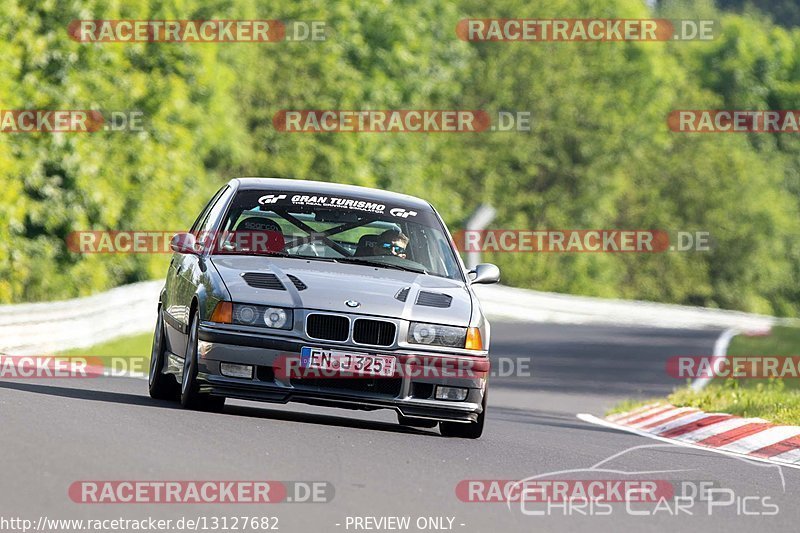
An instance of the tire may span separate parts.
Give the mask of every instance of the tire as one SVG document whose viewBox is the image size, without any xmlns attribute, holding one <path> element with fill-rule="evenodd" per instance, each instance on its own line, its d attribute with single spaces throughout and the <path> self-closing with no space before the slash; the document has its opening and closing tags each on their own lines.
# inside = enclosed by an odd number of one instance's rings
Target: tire
<svg viewBox="0 0 800 533">
<path fill-rule="evenodd" d="M 184 365 L 180 393 L 180 401 L 182 406 L 187 409 L 207 411 L 221 411 L 225 403 L 225 397 L 217 396 L 199 392 L 199 384 L 197 379 L 198 371 L 198 365 L 197 361 L 198 351 L 198 333 L 199 321 L 196 314 L 192 317 L 184 360 Z"/>
<path fill-rule="evenodd" d="M 487 397 L 488 389 L 484 391 L 484 396 L 482 404 L 483 409 L 476 422 L 467 423 L 449 422 L 440 422 L 439 427 L 441 435 L 445 437 L 476 439 L 480 438 L 483 432 L 485 418 L 487 407 Z"/>
<path fill-rule="evenodd" d="M 437 421 L 433 420 L 423 419 L 419 418 L 407 417 L 398 413 L 397 416 L 399 424 L 405 426 L 409 427 L 424 428 L 433 428 L 437 426 Z"/>
<path fill-rule="evenodd" d="M 174 376 L 166 374 L 163 371 L 165 365 L 166 351 L 164 332 L 164 328 L 161 308 L 159 308 L 155 330 L 154 332 L 149 373 L 149 393 L 151 398 L 161 400 L 178 401 L 180 394 L 180 388 Z"/>
</svg>

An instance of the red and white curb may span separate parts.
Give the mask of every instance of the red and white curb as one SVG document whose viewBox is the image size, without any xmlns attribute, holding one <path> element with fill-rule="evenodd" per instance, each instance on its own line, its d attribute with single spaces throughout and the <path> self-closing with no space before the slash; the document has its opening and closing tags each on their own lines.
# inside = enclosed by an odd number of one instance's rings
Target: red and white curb
<svg viewBox="0 0 800 533">
<path fill-rule="evenodd" d="M 745 418 L 723 413 L 708 413 L 695 408 L 674 406 L 663 402 L 644 406 L 629 412 L 615 414 L 602 419 L 586 414 L 579 414 L 578 418 L 587 422 L 614 428 L 682 446 L 706 449 L 716 452 L 800 469 L 800 426 L 788 426 L 776 425 L 759 418 Z"/>
</svg>

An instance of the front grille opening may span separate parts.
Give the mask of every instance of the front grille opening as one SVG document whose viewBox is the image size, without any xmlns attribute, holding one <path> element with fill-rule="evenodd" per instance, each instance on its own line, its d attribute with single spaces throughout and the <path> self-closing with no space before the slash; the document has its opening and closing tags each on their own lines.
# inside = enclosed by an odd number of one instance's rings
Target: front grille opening
<svg viewBox="0 0 800 533">
<path fill-rule="evenodd" d="M 373 379 L 367 378 L 292 378 L 290 382 L 292 386 L 314 389 L 321 392 L 328 391 L 357 392 L 395 397 L 399 395 L 402 387 L 402 378 L 377 378 Z"/>
<path fill-rule="evenodd" d="M 434 385 L 427 383 L 416 383 L 412 382 L 411 396 L 418 399 L 430 399 L 433 393 Z"/>
<path fill-rule="evenodd" d="M 327 340 L 340 342 L 347 341 L 349 334 L 349 319 L 343 316 L 324 314 L 311 314 L 307 316 L 306 328 L 306 332 L 309 337 L 322 340 Z"/>
<path fill-rule="evenodd" d="M 385 321 L 365 319 L 356 319 L 353 331 L 353 339 L 356 343 L 380 346 L 389 346 L 393 344 L 395 336 L 396 327 L 394 323 Z"/>
<path fill-rule="evenodd" d="M 258 365 L 256 368 L 256 376 L 259 381 L 266 382 L 274 382 L 275 378 L 274 368 L 269 366 Z"/>
</svg>

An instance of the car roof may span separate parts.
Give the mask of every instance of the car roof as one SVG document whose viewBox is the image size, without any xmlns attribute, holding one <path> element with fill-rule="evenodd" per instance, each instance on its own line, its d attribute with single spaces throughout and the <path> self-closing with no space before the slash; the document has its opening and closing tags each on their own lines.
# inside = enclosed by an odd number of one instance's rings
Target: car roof
<svg viewBox="0 0 800 533">
<path fill-rule="evenodd" d="M 240 190 L 255 190 L 262 189 L 322 195 L 333 195 L 352 196 L 386 204 L 397 205 L 419 209 L 431 209 L 430 203 L 414 196 L 366 187 L 336 183 L 296 179 L 251 177 L 243 177 L 231 180 L 231 184 L 238 183 Z"/>
</svg>

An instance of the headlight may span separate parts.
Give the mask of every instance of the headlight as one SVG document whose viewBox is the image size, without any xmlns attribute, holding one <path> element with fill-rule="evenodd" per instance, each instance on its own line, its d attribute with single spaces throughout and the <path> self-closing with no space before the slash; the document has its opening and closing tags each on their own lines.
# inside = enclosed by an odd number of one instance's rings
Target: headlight
<svg viewBox="0 0 800 533">
<path fill-rule="evenodd" d="M 265 327 L 273 329 L 292 329 L 293 317 L 292 309 L 287 309 L 247 304 L 241 304 L 233 303 L 232 323 L 237 324 L 250 326 Z"/>
<path fill-rule="evenodd" d="M 413 322 L 409 326 L 408 343 L 459 348 L 464 348 L 466 340 L 467 328 L 437 325 Z"/>
<path fill-rule="evenodd" d="M 267 327 L 274 328 L 284 328 L 289 323 L 288 319 L 289 315 L 284 309 L 278 308 L 266 308 L 263 319 Z"/>
</svg>

